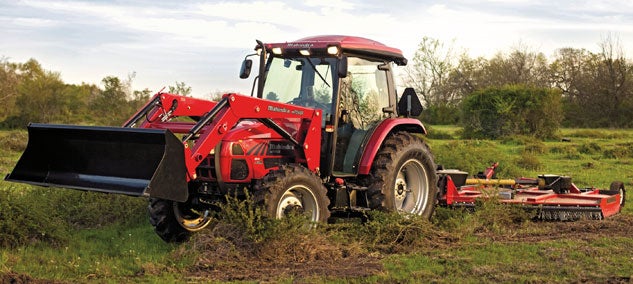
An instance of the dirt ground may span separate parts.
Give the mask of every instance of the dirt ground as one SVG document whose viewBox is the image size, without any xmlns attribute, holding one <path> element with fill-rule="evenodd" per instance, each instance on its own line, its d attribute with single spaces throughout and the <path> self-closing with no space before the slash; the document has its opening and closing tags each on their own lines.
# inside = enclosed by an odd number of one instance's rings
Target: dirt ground
<svg viewBox="0 0 633 284">
<path fill-rule="evenodd" d="M 584 240 L 588 241 L 606 237 L 633 237 L 633 215 L 627 214 L 620 214 L 604 220 L 597 221 L 595 220 L 582 220 L 571 222 L 541 222 L 537 223 L 540 228 L 539 232 L 523 233 L 512 235 L 498 235 L 491 234 L 487 236 L 497 241 L 510 243 L 517 242 L 540 242 L 573 238 L 575 240 Z"/>
<path fill-rule="evenodd" d="M 220 228 L 216 227 L 211 234 L 200 234 L 191 241 L 193 246 L 182 252 L 186 254 L 192 251 L 201 251 L 194 266 L 189 269 L 187 279 L 193 281 L 202 280 L 207 281 L 212 280 L 221 281 L 254 280 L 261 282 L 275 282 L 281 279 L 303 279 L 303 283 L 312 276 L 322 276 L 326 275 L 333 278 L 350 277 L 359 277 L 379 274 L 383 270 L 379 254 L 369 255 L 353 245 L 348 246 L 330 240 L 326 237 L 318 233 L 298 234 L 290 235 L 267 242 L 257 243 L 244 239 L 238 234 L 231 235 L 231 228 Z"/>
<path fill-rule="evenodd" d="M 266 283 L 289 278 L 303 282 L 309 282 L 310 276 L 327 276 L 332 278 L 359 277 L 382 274 L 383 268 L 380 261 L 386 255 L 379 253 L 354 253 L 353 249 L 346 252 L 346 248 L 339 247 L 324 239 L 300 239 L 291 247 L 283 247 L 279 250 L 267 251 L 282 244 L 275 244 L 254 250 L 248 255 L 233 256 L 234 260 L 230 266 L 224 260 L 228 258 L 221 252 L 224 245 L 216 243 L 211 246 L 215 252 L 220 252 L 218 258 L 199 260 L 195 268 L 190 270 L 188 280 L 216 280 L 220 281 L 241 280 L 255 280 Z M 599 221 L 593 220 L 584 220 L 572 222 L 542 222 L 531 224 L 539 227 L 535 232 L 525 233 L 507 234 L 483 233 L 477 235 L 500 243 L 541 242 L 569 239 L 589 241 L 604 237 L 633 237 L 633 215 L 626 214 Z M 451 238 L 447 238 L 436 243 L 435 247 L 449 248 L 462 245 Z M 310 257 L 297 259 L 297 255 L 310 255 Z M 244 247 L 237 250 L 244 251 Z M 309 247 L 306 252 L 305 246 Z"/>
<path fill-rule="evenodd" d="M 282 279 L 291 279 L 305 283 L 315 276 L 321 277 L 326 276 L 333 279 L 379 275 L 384 271 L 380 260 L 387 255 L 379 252 L 368 252 L 352 244 L 344 245 L 340 242 L 333 242 L 317 234 L 305 236 L 288 236 L 292 242 L 287 239 L 261 245 L 257 245 L 241 239 L 241 235 L 230 235 L 230 227 L 220 231 L 194 239 L 191 247 L 183 248 L 180 254 L 186 254 L 192 251 L 201 251 L 194 266 L 184 271 L 187 281 L 195 282 L 220 281 L 255 280 L 261 283 L 273 283 Z M 605 237 L 633 237 L 633 214 L 621 214 L 602 221 L 586 220 L 571 222 L 538 222 L 530 225 L 538 226 L 538 230 L 532 230 L 528 233 L 518 230 L 516 234 L 477 233 L 478 236 L 502 243 L 535 242 L 542 242 L 569 239 L 589 241 Z M 14 273 L 0 274 L 0 283 L 54 283 L 35 280 L 28 276 Z M 464 245 L 452 238 L 436 240 L 435 247 L 451 248 Z M 628 283 L 629 279 L 611 279 L 610 283 Z M 178 251 L 174 257 L 179 257 Z"/>
</svg>

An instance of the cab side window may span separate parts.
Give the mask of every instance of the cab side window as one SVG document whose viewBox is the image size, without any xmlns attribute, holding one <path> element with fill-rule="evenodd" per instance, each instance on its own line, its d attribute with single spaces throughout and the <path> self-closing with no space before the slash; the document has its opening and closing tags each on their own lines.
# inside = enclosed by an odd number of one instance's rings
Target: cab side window
<svg viewBox="0 0 633 284">
<path fill-rule="evenodd" d="M 382 109 L 390 105 L 389 98 L 386 71 L 381 70 L 377 67 L 384 62 L 377 62 L 353 57 L 348 59 L 348 76 L 342 80 L 341 87 L 341 110 L 347 115 L 349 120 L 355 128 L 360 129 L 367 130 L 374 124 L 382 120 L 386 116 Z"/>
</svg>

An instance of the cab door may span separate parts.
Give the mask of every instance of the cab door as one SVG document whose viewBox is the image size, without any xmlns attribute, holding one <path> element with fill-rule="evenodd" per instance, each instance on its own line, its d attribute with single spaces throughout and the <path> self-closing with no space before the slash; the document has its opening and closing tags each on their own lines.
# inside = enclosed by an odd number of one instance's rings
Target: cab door
<svg viewBox="0 0 633 284">
<path fill-rule="evenodd" d="M 388 79 L 390 70 L 384 61 L 375 61 L 354 57 L 348 57 L 348 75 L 340 81 L 337 113 L 338 119 L 333 170 L 335 176 L 355 175 L 358 171 L 358 163 L 368 140 L 374 129 L 382 120 L 393 115 L 395 102 L 390 99 L 389 85 L 394 83 Z"/>
</svg>

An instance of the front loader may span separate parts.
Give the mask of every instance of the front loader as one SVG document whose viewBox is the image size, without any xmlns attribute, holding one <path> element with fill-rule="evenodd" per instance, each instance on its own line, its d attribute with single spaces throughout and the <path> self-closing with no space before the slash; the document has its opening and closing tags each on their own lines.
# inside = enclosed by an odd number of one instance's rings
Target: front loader
<svg viewBox="0 0 633 284">
<path fill-rule="evenodd" d="M 436 202 L 437 184 L 435 164 L 427 146 L 418 136 L 427 132 L 417 117 L 423 109 L 413 89 L 407 88 L 398 99 L 393 76 L 393 66 L 407 64 L 401 51 L 372 40 L 348 36 L 317 36 L 284 43 L 257 43 L 256 53 L 246 56 L 239 77 L 248 79 L 254 64 L 250 57 L 259 57 L 258 70 L 251 95 L 226 94 L 217 102 L 159 92 L 121 127 L 105 127 L 39 124 L 28 125 L 29 140 L 26 150 L 6 180 L 46 186 L 148 197 L 150 221 L 158 235 L 165 241 L 182 241 L 211 223 L 213 214 L 227 195 L 250 196 L 272 218 L 281 218 L 289 214 L 305 214 L 312 222 L 325 222 L 331 217 L 354 215 L 372 209 L 431 216 Z"/>
</svg>

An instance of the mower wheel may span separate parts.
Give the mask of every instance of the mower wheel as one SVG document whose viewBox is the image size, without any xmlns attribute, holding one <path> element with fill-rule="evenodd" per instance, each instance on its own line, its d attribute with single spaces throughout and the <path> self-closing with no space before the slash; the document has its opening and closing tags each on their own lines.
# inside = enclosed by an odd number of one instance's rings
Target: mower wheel
<svg viewBox="0 0 633 284">
<path fill-rule="evenodd" d="M 199 212 L 193 209 L 185 203 L 155 198 L 150 198 L 148 208 L 150 222 L 158 236 L 166 242 L 174 242 L 179 243 L 188 240 L 192 233 L 203 229 L 213 222 L 213 217 L 206 212 Z"/>
<path fill-rule="evenodd" d="M 615 191 L 619 191 L 620 197 L 620 210 L 624 207 L 626 199 L 626 192 L 624 187 L 624 183 L 620 181 L 615 181 L 611 183 L 610 187 L 610 191 L 614 192 Z"/>
<path fill-rule="evenodd" d="M 392 212 L 420 215 L 430 219 L 436 205 L 437 193 L 437 178 L 433 158 L 427 146 L 421 139 L 406 132 L 399 132 L 387 137 L 376 156 L 371 169 L 371 176 L 367 194 L 370 208 Z"/>
<path fill-rule="evenodd" d="M 257 204 L 263 207 L 268 217 L 280 219 L 290 214 L 304 214 L 312 222 L 326 222 L 329 217 L 330 213 L 328 209 L 329 201 L 326 188 L 324 187 L 320 178 L 309 170 L 301 165 L 292 164 L 290 165 L 283 165 L 277 170 L 271 171 L 264 177 L 261 189 L 254 192 L 254 198 Z"/>
</svg>

